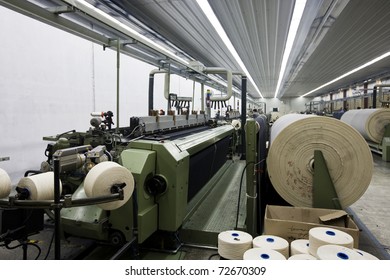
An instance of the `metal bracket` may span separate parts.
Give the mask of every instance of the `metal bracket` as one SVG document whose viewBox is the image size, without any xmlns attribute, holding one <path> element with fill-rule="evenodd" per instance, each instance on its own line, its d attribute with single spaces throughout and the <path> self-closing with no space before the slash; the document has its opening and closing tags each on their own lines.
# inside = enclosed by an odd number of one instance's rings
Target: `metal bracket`
<svg viewBox="0 0 390 280">
<path fill-rule="evenodd" d="M 342 209 L 337 193 L 328 169 L 326 163 L 325 159 L 321 151 L 315 149 L 314 154 L 314 160 L 313 191 L 313 207 L 317 208 L 334 209 Z"/>
</svg>

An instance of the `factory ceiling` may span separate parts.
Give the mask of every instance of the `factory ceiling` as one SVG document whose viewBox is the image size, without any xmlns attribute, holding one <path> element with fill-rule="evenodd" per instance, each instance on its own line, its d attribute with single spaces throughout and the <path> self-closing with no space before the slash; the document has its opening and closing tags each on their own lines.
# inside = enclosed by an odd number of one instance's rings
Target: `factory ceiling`
<svg viewBox="0 0 390 280">
<path fill-rule="evenodd" d="M 15 0 L 0 0 L 0 4 L 93 41 L 111 46 L 112 38 L 119 38 L 127 43 L 123 45 L 122 51 L 149 63 L 159 66 L 170 65 L 172 71 L 184 76 L 188 75 L 202 81 L 205 77 L 188 68 L 185 63 L 193 60 L 201 62 L 205 67 L 221 67 L 235 71 L 249 74 L 248 92 L 252 98 L 297 97 L 309 93 L 310 98 L 362 82 L 370 78 L 374 79 L 390 73 L 390 0 L 307 0 L 288 59 L 286 60 L 284 73 L 280 74 L 295 4 L 295 0 L 209 0 L 208 2 L 246 68 L 237 62 L 201 8 L 196 0 L 63 0 L 31 0 L 27 1 Z M 134 36 L 92 11 L 87 7 L 93 7 L 119 22 L 136 30 L 146 41 Z M 384 54 L 385 58 L 329 84 L 326 84 Z M 158 48 L 148 45 L 149 40 L 165 48 L 169 54 L 159 52 Z M 236 76 L 233 83 L 239 88 L 241 80 Z"/>
</svg>

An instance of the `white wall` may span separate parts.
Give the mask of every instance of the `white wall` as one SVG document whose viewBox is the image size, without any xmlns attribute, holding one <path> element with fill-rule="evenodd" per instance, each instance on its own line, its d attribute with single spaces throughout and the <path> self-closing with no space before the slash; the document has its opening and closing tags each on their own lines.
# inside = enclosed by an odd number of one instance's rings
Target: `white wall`
<svg viewBox="0 0 390 280">
<path fill-rule="evenodd" d="M 294 113 L 299 112 L 305 111 L 306 107 L 304 105 L 312 100 L 312 98 L 299 97 L 297 98 L 285 98 L 281 100 L 280 100 L 276 98 L 264 99 L 266 103 L 266 107 L 267 113 L 273 112 L 273 108 L 278 108 L 278 111 L 282 114 Z"/>
<path fill-rule="evenodd" d="M 110 110 L 114 112 L 114 120 L 116 124 L 116 52 L 109 50 L 103 51 L 103 47 L 4 8 L 0 6 L 0 36 L 3 40 L 0 46 L 0 116 L 1 122 L 0 157 L 10 156 L 10 161 L 0 162 L 0 167 L 9 173 L 13 183 L 17 183 L 27 169 L 39 169 L 41 162 L 45 160 L 44 151 L 47 145 L 42 137 L 61 133 L 73 129 L 84 131 L 89 130 L 90 113 L 94 111 L 105 111 Z M 129 117 L 147 115 L 148 80 L 150 71 L 155 67 L 121 54 L 120 99 L 120 126 L 129 126 Z M 156 107 L 166 107 L 163 96 L 154 98 Z M 162 84 L 156 81 L 156 87 L 162 88 Z"/>
<path fill-rule="evenodd" d="M 85 131 L 89 129 L 90 113 L 96 111 L 114 111 L 114 124 L 117 125 L 116 116 L 116 52 L 108 49 L 104 52 L 103 47 L 2 7 L 0 7 L 0 38 L 4 38 L 0 46 L 0 116 L 1 120 L 0 157 L 10 156 L 10 161 L 0 162 L 0 167 L 9 173 L 15 185 L 27 169 L 39 169 L 41 162 L 45 160 L 44 151 L 48 143 L 42 140 L 43 136 L 55 135 L 70 130 Z M 119 127 L 128 126 L 130 117 L 147 115 L 148 99 L 149 74 L 155 67 L 121 54 L 120 61 L 120 98 Z M 267 99 L 267 113 L 277 106 L 282 113 L 304 110 L 305 99 L 287 99 L 282 101 L 275 99 Z M 183 96 L 193 97 L 193 81 L 176 76 L 171 76 L 170 92 Z M 163 92 L 164 75 L 155 75 L 154 108 L 166 110 L 167 104 Z M 201 109 L 201 85 L 195 83 L 194 107 L 197 111 Z M 235 107 L 232 98 L 226 104 Z M 226 94 L 213 89 L 215 95 Z M 213 108 L 211 114 L 216 115 Z"/>
</svg>

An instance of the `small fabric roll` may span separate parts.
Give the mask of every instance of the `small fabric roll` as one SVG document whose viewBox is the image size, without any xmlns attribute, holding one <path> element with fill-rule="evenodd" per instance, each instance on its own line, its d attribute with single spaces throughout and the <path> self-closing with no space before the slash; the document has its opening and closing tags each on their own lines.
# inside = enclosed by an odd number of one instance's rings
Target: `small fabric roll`
<svg viewBox="0 0 390 280">
<path fill-rule="evenodd" d="M 291 256 L 287 259 L 290 260 L 317 260 L 317 258 L 309 254 L 296 254 Z"/>
<path fill-rule="evenodd" d="M 279 252 L 284 255 L 286 259 L 289 257 L 289 245 L 288 241 L 280 237 L 272 235 L 262 235 L 253 239 L 253 247 L 256 248 L 267 248 L 275 250 Z"/>
<path fill-rule="evenodd" d="M 11 191 L 11 180 L 7 172 L 4 170 L 0 168 L 0 199 L 8 197 Z"/>
<path fill-rule="evenodd" d="M 50 171 L 51 172 L 47 172 L 38 174 L 27 177 L 23 177 L 18 183 L 18 187 L 28 189 L 30 195 L 29 199 L 34 200 L 54 200 L 54 172 Z M 62 191 L 62 184 L 60 180 L 60 194 Z"/>
<path fill-rule="evenodd" d="M 304 254 L 309 254 L 309 240 L 307 239 L 298 239 L 291 242 L 290 247 L 291 255 Z"/>
<path fill-rule="evenodd" d="M 218 238 L 218 254 L 222 257 L 229 260 L 242 260 L 245 252 L 252 247 L 252 243 L 253 237 L 249 234 L 245 232 L 241 231 L 229 230 L 231 231 L 226 231 L 219 233 Z"/>
<path fill-rule="evenodd" d="M 352 236 L 342 231 L 336 229 L 324 227 L 316 227 L 309 230 L 309 251 L 312 256 L 317 256 L 317 251 L 319 247 L 330 244 L 343 246 L 348 248 L 353 249 L 354 240 Z"/>
<path fill-rule="evenodd" d="M 106 196 L 111 194 L 111 187 L 116 184 L 120 184 L 125 183 L 126 185 L 123 189 L 124 199 L 106 203 L 98 204 L 99 207 L 105 210 L 114 210 L 124 205 L 130 198 L 134 190 L 134 179 L 132 173 L 126 168 L 114 162 L 108 161 L 106 162 L 102 162 L 94 166 L 88 173 L 84 181 L 84 187 L 85 193 L 87 197 L 93 197 Z"/>
<path fill-rule="evenodd" d="M 253 248 L 246 251 L 243 256 L 243 260 L 286 260 L 286 257 L 281 253 L 275 250 L 267 248 Z"/>
<path fill-rule="evenodd" d="M 369 253 L 359 249 L 353 249 L 361 255 L 367 260 L 378 260 L 380 259 L 375 256 Z"/>
<path fill-rule="evenodd" d="M 355 250 L 338 245 L 328 244 L 330 245 L 324 245 L 319 247 L 317 251 L 317 255 L 319 260 L 365 260 L 365 258 L 357 252 Z"/>
</svg>

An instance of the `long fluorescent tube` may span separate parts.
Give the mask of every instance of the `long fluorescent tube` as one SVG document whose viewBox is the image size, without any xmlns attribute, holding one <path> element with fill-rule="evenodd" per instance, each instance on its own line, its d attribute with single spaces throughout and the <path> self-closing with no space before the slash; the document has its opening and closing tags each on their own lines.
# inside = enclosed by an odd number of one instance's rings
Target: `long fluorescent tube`
<svg viewBox="0 0 390 280">
<path fill-rule="evenodd" d="M 274 98 L 278 98 L 277 97 L 279 93 L 281 83 L 283 79 L 287 64 L 292 48 L 297 32 L 303 13 L 304 9 L 306 5 L 306 0 L 296 0 L 294 7 L 293 15 L 291 20 L 287 39 L 282 60 L 281 68 L 280 71 L 277 86 L 275 91 Z"/>
<path fill-rule="evenodd" d="M 389 56 L 390 56 L 390 51 L 386 53 L 364 64 L 342 75 L 320 86 L 300 96 L 303 97 L 304 97 L 316 91 L 325 87 L 350 75 L 379 61 Z"/>
<path fill-rule="evenodd" d="M 181 63 L 187 66 L 189 63 L 185 60 L 181 58 L 169 50 L 156 43 L 118 20 L 83 0 L 62 0 L 64 1 L 80 10 L 104 23 L 121 32 L 140 42 L 169 57 L 180 63 Z"/>
<path fill-rule="evenodd" d="M 263 96 L 258 88 L 250 74 L 234 47 L 227 35 L 224 29 L 214 13 L 212 9 L 207 0 L 197 0 L 197 2 L 199 6 L 210 22 L 213 26 L 228 49 L 234 58 L 246 75 L 248 79 L 252 84 L 256 91 L 257 91 L 261 98 L 263 98 Z"/>
</svg>

